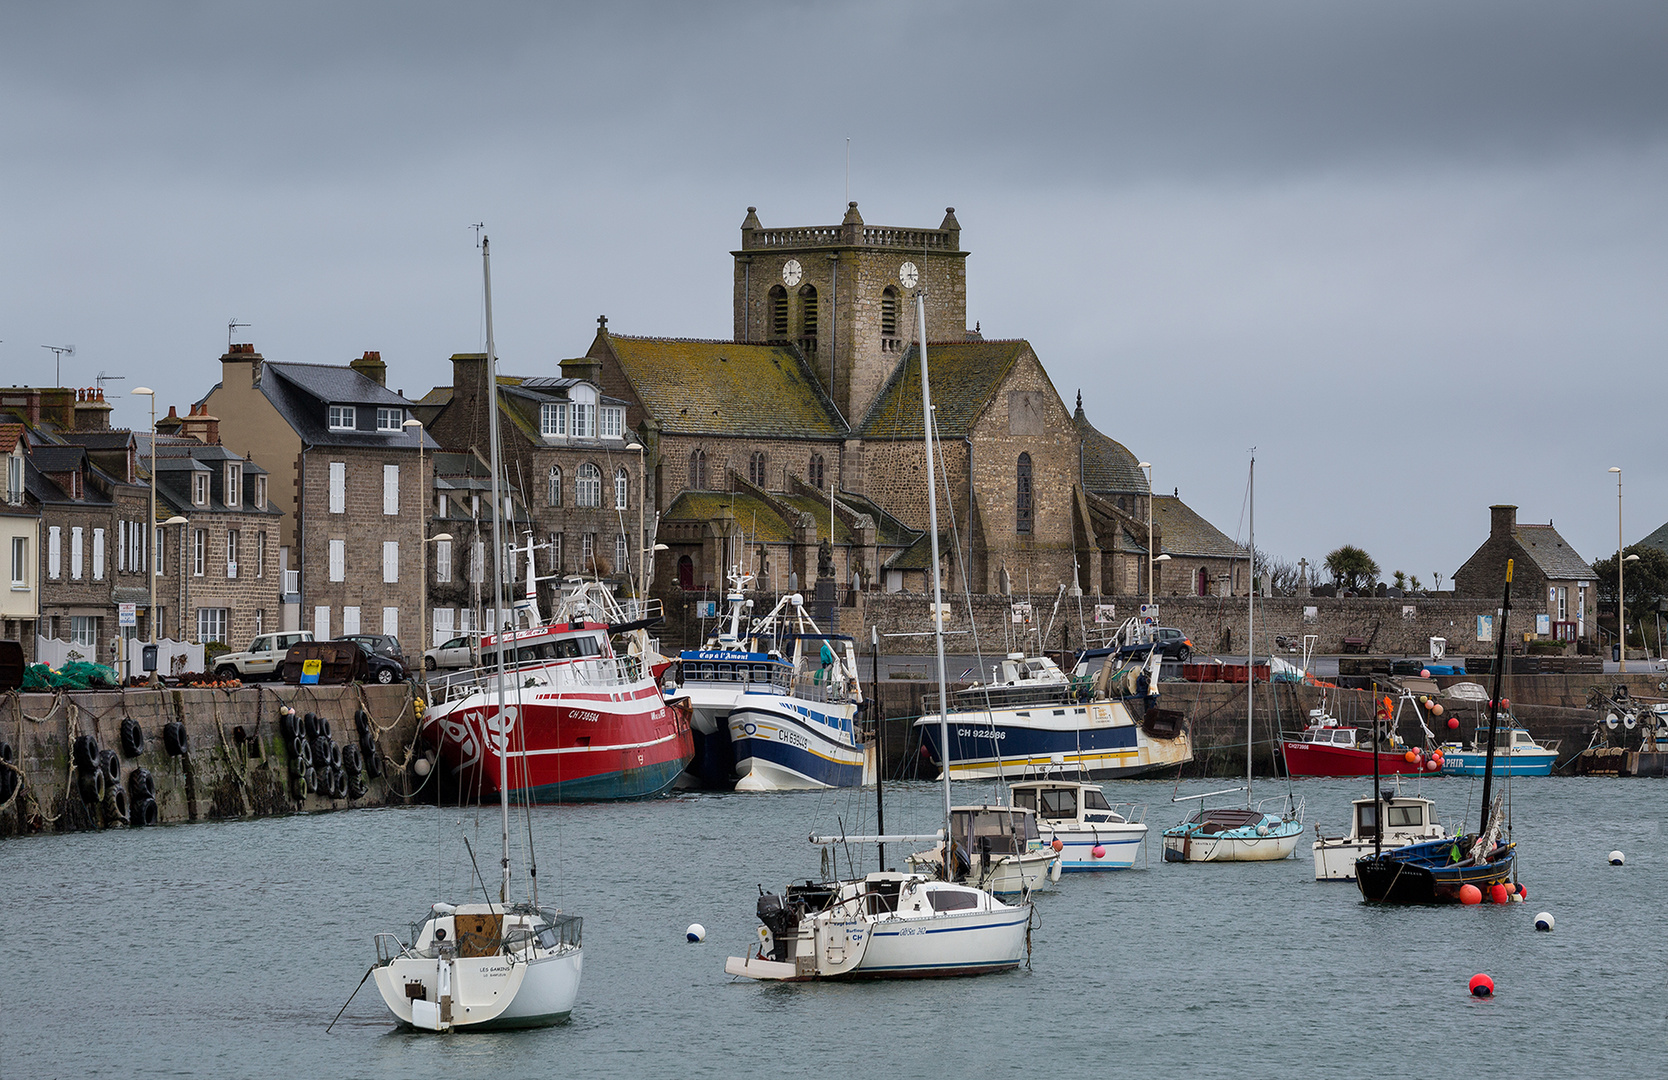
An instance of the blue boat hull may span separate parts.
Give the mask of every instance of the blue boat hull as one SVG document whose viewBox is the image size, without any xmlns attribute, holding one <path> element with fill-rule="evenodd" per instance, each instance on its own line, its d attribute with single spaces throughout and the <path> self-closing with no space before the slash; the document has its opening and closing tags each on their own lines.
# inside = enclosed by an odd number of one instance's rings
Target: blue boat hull
<svg viewBox="0 0 1668 1080">
<path fill-rule="evenodd" d="M 615 772 L 597 774 L 579 779 L 538 786 L 527 790 L 533 803 L 540 804 L 586 801 L 617 801 L 652 798 L 669 790 L 686 765 L 684 759 L 673 759 Z M 522 792 L 516 792 L 516 798 L 522 798 Z"/>
<path fill-rule="evenodd" d="M 796 698 L 762 698 L 744 702 L 729 715 L 728 727 L 735 758 L 738 790 L 768 790 L 853 787 L 863 783 L 863 748 L 858 742 L 850 716 L 817 712 Z"/>
<path fill-rule="evenodd" d="M 1514 756 L 1508 758 L 1497 755 L 1495 759 L 1494 774 L 1498 776 L 1546 776 L 1550 774 L 1556 758 L 1555 754 Z M 1485 773 L 1486 754 L 1466 752 L 1462 753 L 1449 752 L 1445 755 L 1442 771 L 1444 775 L 1480 777 Z"/>
<path fill-rule="evenodd" d="M 1450 853 L 1468 838 L 1446 838 L 1407 846 L 1364 857 L 1356 862 L 1356 880 L 1364 899 L 1376 902 L 1411 904 L 1440 904 L 1460 902 L 1460 890 L 1468 883 L 1482 890 L 1509 880 L 1515 863 L 1515 852 L 1508 844 L 1491 860 L 1478 863 L 1452 860 Z"/>
<path fill-rule="evenodd" d="M 1092 780 L 1130 778 L 1192 760 L 1191 740 L 1184 730 L 1171 739 L 1148 736 L 1137 723 L 1093 723 L 1082 706 L 1067 706 L 1069 723 L 1054 721 L 1057 705 L 1047 704 L 1024 711 L 1045 719 L 1035 722 L 1002 709 L 990 714 L 954 714 L 950 717 L 948 766 L 953 779 L 977 779 L 1001 776 L 1012 780 L 1051 770 Z M 940 745 L 940 728 L 936 717 L 924 717 L 917 722 L 923 744 L 934 763 L 943 768 L 946 760 Z"/>
</svg>

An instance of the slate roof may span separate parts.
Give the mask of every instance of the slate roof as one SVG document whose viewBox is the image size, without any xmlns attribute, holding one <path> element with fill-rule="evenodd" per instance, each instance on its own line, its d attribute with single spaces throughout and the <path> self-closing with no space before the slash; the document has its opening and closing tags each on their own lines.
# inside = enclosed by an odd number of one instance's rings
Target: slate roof
<svg viewBox="0 0 1668 1080">
<path fill-rule="evenodd" d="M 931 543 L 930 532 L 923 531 L 911 545 L 897 552 L 883 561 L 882 568 L 888 570 L 918 570 L 927 571 L 931 564 Z M 955 550 L 954 541 L 950 532 L 942 530 L 939 541 L 940 559 L 944 558 Z M 929 362 L 931 362 L 931 346 L 929 342 Z"/>
<path fill-rule="evenodd" d="M 961 341 L 927 344 L 935 408 L 940 438 L 955 439 L 966 437 L 1022 354 L 1031 348 L 1025 340 Z M 858 428 L 867 439 L 922 439 L 919 345 L 911 345 L 884 385 Z"/>
<path fill-rule="evenodd" d="M 346 366 L 268 362 L 262 368 L 261 392 L 308 446 L 359 447 L 416 446 L 410 434 L 379 432 L 372 430 L 336 431 L 328 427 L 328 406 L 332 403 L 410 408 L 413 403 Z M 439 446 L 425 430 L 422 435 L 427 448 L 436 450 Z"/>
<path fill-rule="evenodd" d="M 62 437 L 64 442 L 96 450 L 124 449 L 131 443 L 136 441 L 135 433 L 130 430 L 117 430 L 76 432 L 63 432 Z"/>
<path fill-rule="evenodd" d="M 840 439 L 849 431 L 838 412 L 798 353 L 787 346 L 744 344 L 730 341 L 635 337 L 604 331 L 602 335 L 643 405 L 666 433 L 723 435 L 762 438 Z"/>
<path fill-rule="evenodd" d="M 1100 432 L 1089 423 L 1079 398 L 1073 419 L 1080 438 L 1082 479 L 1085 490 L 1102 494 L 1145 494 L 1148 490 L 1147 477 L 1139 467 L 1139 459 L 1121 444 Z"/>
<path fill-rule="evenodd" d="M 1668 523 L 1665 524 L 1638 542 L 1642 545 L 1654 547 L 1668 554 Z M 0 449 L 4 449 L 4 445 L 0 443 Z"/>
<path fill-rule="evenodd" d="M 58 473 L 69 472 L 82 466 L 87 460 L 86 448 L 79 446 L 49 444 L 36 446 L 30 455 L 37 468 L 46 473 Z"/>
<path fill-rule="evenodd" d="M 1541 525 L 1519 523 L 1515 527 L 1516 538 L 1548 580 L 1595 580 L 1597 576 L 1589 564 L 1572 549 L 1551 524 Z"/>
<path fill-rule="evenodd" d="M 1245 548 L 1226 536 L 1175 496 L 1155 495 L 1152 500 L 1154 520 L 1161 531 L 1160 552 L 1178 556 L 1239 559 L 1247 558 Z"/>
</svg>

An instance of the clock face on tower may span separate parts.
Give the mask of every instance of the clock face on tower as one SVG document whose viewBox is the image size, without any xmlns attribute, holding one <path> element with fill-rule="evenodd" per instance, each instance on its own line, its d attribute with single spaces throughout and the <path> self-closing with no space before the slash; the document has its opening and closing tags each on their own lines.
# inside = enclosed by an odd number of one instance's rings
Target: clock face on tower
<svg viewBox="0 0 1668 1080">
<path fill-rule="evenodd" d="M 796 286 L 802 280 L 802 266 L 796 259 L 790 259 L 782 266 L 782 277 L 785 284 L 790 287 Z"/>
<path fill-rule="evenodd" d="M 917 284 L 919 277 L 917 267 L 911 262 L 906 261 L 899 267 L 899 281 L 907 289 L 913 289 Z"/>
</svg>

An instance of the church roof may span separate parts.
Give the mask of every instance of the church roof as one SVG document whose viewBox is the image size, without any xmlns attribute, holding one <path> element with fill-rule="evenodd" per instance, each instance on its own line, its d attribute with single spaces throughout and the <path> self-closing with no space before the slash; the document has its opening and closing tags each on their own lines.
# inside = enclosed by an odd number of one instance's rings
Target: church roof
<svg viewBox="0 0 1668 1080">
<path fill-rule="evenodd" d="M 602 335 L 645 408 L 666 433 L 725 435 L 762 438 L 841 439 L 848 429 L 813 375 L 794 350 L 786 346 L 736 343 L 732 341 L 634 337 L 604 331 Z"/>
<path fill-rule="evenodd" d="M 965 438 L 1022 355 L 1031 351 L 1027 341 L 1019 339 L 1000 341 L 958 341 L 928 344 L 928 357 L 940 438 Z M 911 346 L 882 388 L 858 428 L 863 437 L 871 439 L 922 439 L 920 364 L 918 344 Z"/>
<path fill-rule="evenodd" d="M 748 491 L 723 492 L 685 490 L 677 496 L 662 517 L 662 523 L 689 522 L 702 523 L 719 520 L 727 516 L 732 517 L 748 543 L 787 543 L 793 540 L 792 523 L 786 522 L 767 501 Z"/>
<path fill-rule="evenodd" d="M 1147 478 L 1140 468 L 1138 458 L 1120 443 L 1101 433 L 1088 421 L 1079 397 L 1073 420 L 1078 432 L 1082 449 L 1082 480 L 1085 489 L 1091 492 L 1121 494 L 1129 493 L 1144 494 L 1148 491 Z"/>
<path fill-rule="evenodd" d="M 1175 556 L 1221 558 L 1246 558 L 1246 550 L 1217 529 L 1175 496 L 1155 495 L 1152 500 L 1154 520 L 1161 531 L 1161 552 Z"/>
</svg>

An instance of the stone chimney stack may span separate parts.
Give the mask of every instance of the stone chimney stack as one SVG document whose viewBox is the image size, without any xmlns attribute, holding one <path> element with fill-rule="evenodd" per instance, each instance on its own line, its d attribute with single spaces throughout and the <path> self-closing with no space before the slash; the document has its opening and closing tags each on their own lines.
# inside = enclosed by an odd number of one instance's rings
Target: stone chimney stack
<svg viewBox="0 0 1668 1080">
<path fill-rule="evenodd" d="M 1490 507 L 1491 517 L 1491 523 L 1490 534 L 1491 538 L 1508 538 L 1512 536 L 1515 530 L 1517 506 L 1513 505 L 1494 505 Z"/>
<path fill-rule="evenodd" d="M 379 351 L 365 351 L 361 357 L 350 362 L 349 367 L 370 379 L 378 385 L 386 387 L 386 364 L 381 360 Z"/>
<path fill-rule="evenodd" d="M 113 408 L 105 400 L 102 388 L 93 387 L 77 391 L 77 398 L 73 407 L 73 429 L 78 432 L 105 431 L 110 429 L 109 416 Z"/>
<path fill-rule="evenodd" d="M 242 386 L 259 387 L 263 357 L 255 351 L 253 343 L 233 343 L 222 357 L 222 381 L 228 386 Z"/>
<path fill-rule="evenodd" d="M 208 414 L 206 404 L 191 406 L 189 415 L 181 422 L 181 434 L 194 438 L 206 445 L 220 445 L 219 422 L 217 417 Z"/>
</svg>

